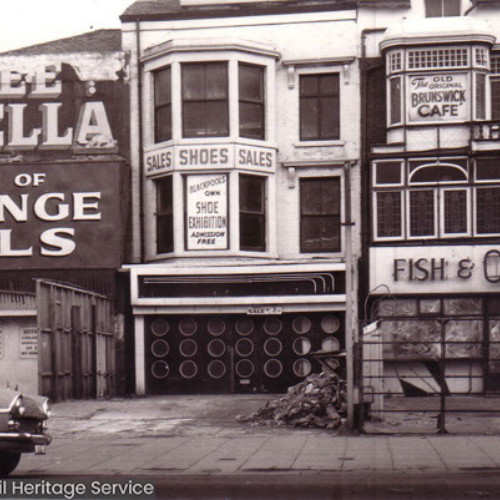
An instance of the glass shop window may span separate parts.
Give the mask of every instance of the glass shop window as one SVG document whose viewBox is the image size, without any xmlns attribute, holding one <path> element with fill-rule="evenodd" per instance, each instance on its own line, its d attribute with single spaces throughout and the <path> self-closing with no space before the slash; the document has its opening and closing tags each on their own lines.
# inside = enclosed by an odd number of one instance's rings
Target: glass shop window
<svg viewBox="0 0 500 500">
<path fill-rule="evenodd" d="M 339 95 L 339 74 L 319 74 L 315 75 L 300 75 L 300 141 L 326 140 L 335 140 L 340 138 L 340 118 Z"/>
<path fill-rule="evenodd" d="M 228 79 L 228 65 L 224 62 L 211 62 L 207 63 L 194 63 L 182 64 L 182 105 L 183 137 L 187 138 L 206 137 L 220 137 L 229 135 Z"/>
<path fill-rule="evenodd" d="M 239 182 L 240 223 L 240 249 L 250 251 L 266 251 L 266 182 L 265 177 L 249 175 L 239 175 Z"/>
<path fill-rule="evenodd" d="M 154 80 L 154 125 L 155 143 L 170 140 L 172 136 L 171 95 L 171 67 L 166 67 L 154 72 L 153 76 Z"/>
<path fill-rule="evenodd" d="M 157 180 L 156 185 L 156 250 L 157 254 L 173 252 L 173 202 L 172 179 L 171 175 Z"/>
<path fill-rule="evenodd" d="M 302 253 L 321 252 L 337 252 L 341 250 L 341 232 L 340 213 L 341 201 L 340 178 L 310 178 L 300 180 L 300 249 Z"/>
<path fill-rule="evenodd" d="M 239 63 L 239 136 L 256 139 L 265 139 L 265 116 L 264 93 L 264 67 Z"/>
</svg>

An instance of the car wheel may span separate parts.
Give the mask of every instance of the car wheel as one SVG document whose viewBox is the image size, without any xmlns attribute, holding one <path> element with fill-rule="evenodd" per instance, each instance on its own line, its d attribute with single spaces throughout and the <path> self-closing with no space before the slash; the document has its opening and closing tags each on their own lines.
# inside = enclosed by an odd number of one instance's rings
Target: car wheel
<svg viewBox="0 0 500 500">
<path fill-rule="evenodd" d="M 15 469 L 19 462 L 21 457 L 21 453 L 16 453 L 0 452 L 0 477 L 5 476 L 11 473 Z"/>
</svg>

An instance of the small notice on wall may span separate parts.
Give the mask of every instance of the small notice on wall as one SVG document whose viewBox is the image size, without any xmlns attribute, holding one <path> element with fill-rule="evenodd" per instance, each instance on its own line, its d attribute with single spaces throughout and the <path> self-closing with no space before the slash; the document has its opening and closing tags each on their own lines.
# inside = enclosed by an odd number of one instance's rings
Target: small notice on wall
<svg viewBox="0 0 500 500">
<path fill-rule="evenodd" d="M 26 328 L 21 331 L 19 349 L 20 347 L 20 353 L 19 355 L 21 359 L 32 358 L 36 358 L 38 355 L 38 330 L 35 328 Z"/>
</svg>

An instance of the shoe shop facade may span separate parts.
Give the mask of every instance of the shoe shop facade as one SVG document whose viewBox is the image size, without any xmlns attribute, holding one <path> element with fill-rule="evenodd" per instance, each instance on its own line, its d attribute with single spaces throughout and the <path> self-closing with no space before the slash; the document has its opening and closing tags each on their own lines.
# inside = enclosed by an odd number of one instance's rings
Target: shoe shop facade
<svg viewBox="0 0 500 500">
<path fill-rule="evenodd" d="M 181 2 L 134 3 L 121 17 L 124 47 L 131 52 L 131 143 L 134 259 L 122 269 L 130 275 L 130 294 L 134 321 L 136 393 L 279 393 L 321 367 L 316 352 L 329 353 L 330 362 L 350 379 L 352 374 L 352 346 L 357 334 L 357 261 L 360 255 L 359 194 L 359 73 L 356 58 L 356 12 L 352 2 L 327 1 L 318 6 L 303 2 L 253 2 L 250 8 L 241 3 Z"/>
<path fill-rule="evenodd" d="M 500 283 L 500 144 L 499 127 L 500 39 L 498 2 L 463 2 L 457 1 L 415 2 L 396 20 L 393 13 L 386 13 L 389 29 L 370 34 L 380 53 L 373 52 L 372 68 L 367 71 L 367 85 L 385 92 L 384 104 L 366 104 L 369 124 L 366 185 L 371 193 L 365 212 L 369 221 L 369 295 L 366 322 L 378 320 L 378 337 L 383 343 L 385 393 L 406 393 L 408 388 L 419 393 L 438 393 L 445 387 L 450 394 L 472 394 L 500 390 Z M 379 20 L 383 22 L 383 12 L 378 11 Z"/>
</svg>

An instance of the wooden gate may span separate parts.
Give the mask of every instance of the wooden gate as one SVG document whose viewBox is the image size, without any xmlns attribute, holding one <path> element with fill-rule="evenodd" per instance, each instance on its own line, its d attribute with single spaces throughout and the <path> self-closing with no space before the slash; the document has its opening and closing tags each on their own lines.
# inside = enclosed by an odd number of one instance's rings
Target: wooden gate
<svg viewBox="0 0 500 500">
<path fill-rule="evenodd" d="M 111 301 L 104 296 L 72 286 L 44 280 L 37 280 L 37 306 L 39 337 L 39 392 L 55 401 L 69 399 L 85 399 L 112 396 L 115 392 L 115 347 L 114 324 Z"/>
</svg>

